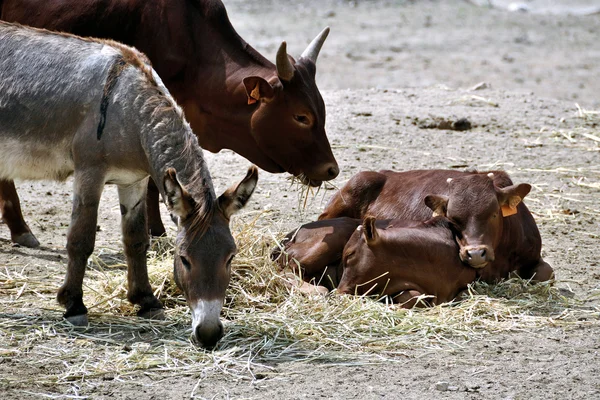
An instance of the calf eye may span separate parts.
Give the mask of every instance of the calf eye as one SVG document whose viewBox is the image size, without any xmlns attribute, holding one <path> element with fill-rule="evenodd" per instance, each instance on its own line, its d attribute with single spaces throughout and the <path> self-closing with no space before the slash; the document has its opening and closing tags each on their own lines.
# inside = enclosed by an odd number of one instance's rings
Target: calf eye
<svg viewBox="0 0 600 400">
<path fill-rule="evenodd" d="M 231 255 L 227 262 L 227 267 L 230 268 L 230 267 L 235 255 Z"/>
<path fill-rule="evenodd" d="M 305 115 L 294 115 L 294 119 L 301 124 L 305 125 L 309 125 L 310 123 L 310 122 L 309 118 Z"/>
<path fill-rule="evenodd" d="M 180 256 L 180 259 L 185 268 L 189 270 L 190 268 L 191 270 L 191 265 L 189 261 L 188 261 L 186 257 L 182 256 Z"/>
</svg>

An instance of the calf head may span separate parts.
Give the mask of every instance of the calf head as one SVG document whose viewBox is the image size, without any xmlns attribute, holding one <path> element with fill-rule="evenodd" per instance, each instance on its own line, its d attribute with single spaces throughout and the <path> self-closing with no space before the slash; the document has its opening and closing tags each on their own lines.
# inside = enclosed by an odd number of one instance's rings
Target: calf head
<svg viewBox="0 0 600 400">
<path fill-rule="evenodd" d="M 393 241 L 386 237 L 382 237 L 382 232 L 375 225 L 375 218 L 366 216 L 362 224 L 358 226 L 346 245 L 342 256 L 343 274 L 337 290 L 341 293 L 362 295 L 371 294 L 386 295 L 390 276 L 389 272 L 399 260 L 395 255 Z"/>
<path fill-rule="evenodd" d="M 277 76 L 269 80 L 256 76 L 249 76 L 243 79 L 249 104 L 258 104 L 251 118 L 251 133 L 261 150 L 268 155 L 284 170 L 300 178 L 303 183 L 318 186 L 324 181 L 333 179 L 339 174 L 339 169 L 330 147 L 325 130 L 325 106 L 315 81 L 316 68 L 315 63 L 321 47 L 329 32 L 329 28 L 325 28 L 309 45 L 297 62 L 287 54 L 285 41 L 279 49 L 276 58 Z"/>
<path fill-rule="evenodd" d="M 169 210 L 176 216 L 178 223 L 174 260 L 174 278 L 177 285 L 183 292 L 192 314 L 192 333 L 194 341 L 204 347 L 213 347 L 223 335 L 223 327 L 219 318 L 231 274 L 231 263 L 236 251 L 236 246 L 229 227 L 230 217 L 247 203 L 256 186 L 258 175 L 256 167 L 252 166 L 244 179 L 224 192 L 211 206 L 208 202 L 212 199 L 207 199 L 206 204 L 199 204 L 178 181 L 175 170 L 170 168 L 165 175 L 164 184 L 165 199 Z"/>
<path fill-rule="evenodd" d="M 495 260 L 495 251 L 501 239 L 503 233 L 504 219 L 516 213 L 518 205 L 531 189 L 530 184 L 522 184 L 499 187 L 494 184 L 494 173 L 486 174 L 472 174 L 448 180 L 448 195 L 429 195 L 425 197 L 425 204 L 434 212 L 434 216 L 439 215 L 444 216 L 451 221 L 456 230 L 456 239 L 460 249 L 460 257 L 463 262 L 474 268 L 482 268 Z"/>
</svg>

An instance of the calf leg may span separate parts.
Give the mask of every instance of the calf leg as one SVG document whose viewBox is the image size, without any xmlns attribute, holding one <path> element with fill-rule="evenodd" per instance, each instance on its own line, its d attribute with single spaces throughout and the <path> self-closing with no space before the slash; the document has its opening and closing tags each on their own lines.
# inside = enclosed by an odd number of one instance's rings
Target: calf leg
<svg viewBox="0 0 600 400">
<path fill-rule="evenodd" d="M 21 211 L 19 198 L 13 181 L 7 180 L 0 180 L 0 214 L 6 223 L 11 233 L 11 239 L 13 242 L 26 247 L 35 247 L 39 246 L 39 242 L 32 233 L 29 227 L 25 222 Z"/>
<path fill-rule="evenodd" d="M 547 263 L 540 258 L 539 262 L 534 266 L 529 268 L 518 270 L 518 275 L 524 279 L 530 279 L 534 282 L 543 282 L 555 279 L 553 268 Z"/>
<path fill-rule="evenodd" d="M 145 179 L 129 186 L 119 185 L 118 190 L 122 220 L 122 228 L 123 240 L 128 268 L 128 298 L 131 303 L 139 305 L 138 316 L 149 318 L 164 318 L 163 305 L 154 295 L 148 278 L 146 253 L 149 245 L 149 238 L 146 217 L 146 196 L 147 180 Z"/>
<path fill-rule="evenodd" d="M 82 287 L 87 261 L 94 248 L 97 220 L 98 207 L 104 183 L 99 175 L 92 173 L 88 174 L 75 172 L 72 216 L 67 239 L 67 248 L 68 258 L 67 273 L 63 284 L 58 292 L 57 299 L 66 309 L 64 317 L 74 325 L 87 325 L 87 311 L 82 298 L 83 293 Z"/>
<path fill-rule="evenodd" d="M 425 299 L 420 301 L 417 299 L 423 294 L 419 291 L 415 290 L 406 290 L 393 297 L 393 302 L 400 305 L 404 308 L 423 307 L 428 306 Z"/>
<path fill-rule="evenodd" d="M 158 237 L 164 235 L 166 232 L 163 224 L 161 219 L 160 210 L 160 196 L 159 191 L 154 181 L 150 178 L 148 182 L 146 202 L 147 208 L 148 221 L 148 225 L 150 232 L 151 236 Z"/>
</svg>

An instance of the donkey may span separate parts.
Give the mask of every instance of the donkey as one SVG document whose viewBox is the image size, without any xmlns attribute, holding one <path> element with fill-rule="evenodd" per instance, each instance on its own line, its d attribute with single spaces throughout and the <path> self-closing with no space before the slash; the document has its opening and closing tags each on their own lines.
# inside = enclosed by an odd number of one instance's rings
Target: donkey
<svg viewBox="0 0 600 400">
<path fill-rule="evenodd" d="M 247 203 L 256 186 L 258 175 L 256 167 L 252 166 L 243 180 L 217 197 L 200 147 L 182 112 L 144 56 L 134 49 L 112 41 L 88 39 L 0 22 L 0 179 L 52 179 L 63 181 L 71 175 L 74 179 L 73 209 L 67 239 L 68 264 L 66 277 L 56 299 L 67 309 L 63 316 L 74 325 L 86 325 L 88 321 L 82 288 L 87 259 L 93 252 L 99 200 L 105 184 L 117 184 L 121 211 L 123 240 L 128 269 L 128 300 L 140 307 L 138 316 L 150 318 L 164 318 L 163 305 L 154 295 L 148 279 L 146 257 L 149 242 L 145 199 L 149 175 L 155 181 L 168 208 L 178 223 L 174 265 L 174 279 L 183 292 L 192 313 L 193 339 L 202 346 L 213 347 L 224 333 L 219 316 L 229 282 L 231 262 L 237 248 L 229 228 L 229 218 Z"/>
</svg>

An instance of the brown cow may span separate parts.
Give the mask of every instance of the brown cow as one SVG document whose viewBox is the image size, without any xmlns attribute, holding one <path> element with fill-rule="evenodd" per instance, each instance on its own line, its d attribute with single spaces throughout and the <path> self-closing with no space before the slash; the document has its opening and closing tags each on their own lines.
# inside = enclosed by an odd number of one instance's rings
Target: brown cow
<svg viewBox="0 0 600 400">
<path fill-rule="evenodd" d="M 213 152 L 226 148 L 231 149 L 265 170 L 274 173 L 288 172 L 298 177 L 305 183 L 317 186 L 323 181 L 335 178 L 339 171 L 325 132 L 325 105 L 315 82 L 317 56 L 329 30 L 322 31 L 296 61 L 287 55 L 285 41 L 280 47 L 274 65 L 245 42 L 232 27 L 221 0 L 182 0 L 160 1 L 132 0 L 0 0 L 0 16 L 3 20 L 85 36 L 113 39 L 135 47 L 147 54 L 156 70 L 173 96 L 182 107 L 203 149 Z M 0 181 L 0 212 L 10 228 L 12 241 L 31 247 L 39 245 L 22 216 L 13 181 Z M 164 234 L 158 207 L 158 190 L 150 184 L 148 208 L 150 229 L 153 235 Z"/>
<path fill-rule="evenodd" d="M 449 221 L 441 216 L 425 222 L 401 220 L 377 220 L 368 216 L 361 225 L 359 220 L 343 217 L 309 223 L 289 234 L 283 254 L 276 250 L 273 255 L 281 266 L 290 266 L 298 273 L 296 266 L 300 266 L 305 281 L 318 283 L 331 289 L 331 282 L 336 284 L 339 293 L 377 296 L 387 298 L 408 308 L 418 305 L 434 305 L 453 300 L 476 278 L 476 270 L 465 266 L 458 257 L 458 248 Z"/>
<path fill-rule="evenodd" d="M 342 271 L 340 264 L 344 247 L 360 223 L 359 219 L 341 217 L 329 220 L 317 221 L 305 224 L 288 234 L 281 242 L 282 248 L 276 248 L 271 255 L 272 259 L 277 261 L 282 268 L 289 267 L 299 276 L 307 282 L 323 286 L 330 290 L 336 288 L 340 280 Z"/>
<path fill-rule="evenodd" d="M 508 276 L 514 270 L 523 278 L 544 281 L 553 279 L 553 269 L 541 259 L 541 236 L 532 215 L 521 200 L 529 193 L 531 186 L 527 184 L 514 185 L 507 174 L 503 171 L 483 172 L 464 172 L 449 170 L 417 170 L 404 172 L 383 171 L 377 172 L 371 171 L 361 172 L 352 177 L 332 198 L 318 219 L 322 220 L 344 216 L 352 218 L 363 218 L 368 215 L 381 219 L 399 218 L 425 221 L 435 215 L 445 215 L 456 228 L 461 260 L 476 269 L 481 280 L 492 283 Z"/>
</svg>

